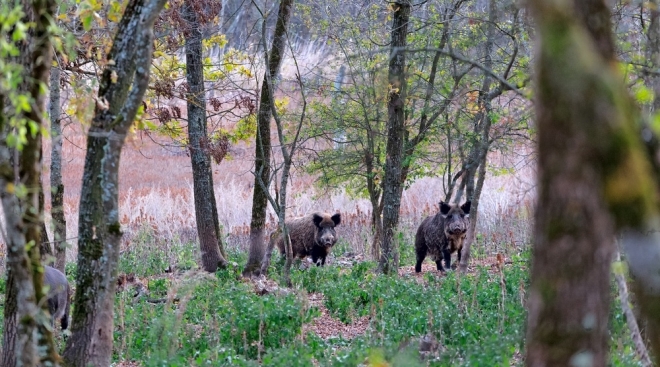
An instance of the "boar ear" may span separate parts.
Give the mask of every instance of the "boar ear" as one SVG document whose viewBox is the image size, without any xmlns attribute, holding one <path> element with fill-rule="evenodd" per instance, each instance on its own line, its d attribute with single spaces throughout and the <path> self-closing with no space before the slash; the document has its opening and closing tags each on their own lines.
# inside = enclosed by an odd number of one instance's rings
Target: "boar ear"
<svg viewBox="0 0 660 367">
<path fill-rule="evenodd" d="M 335 225 L 336 226 L 340 224 L 341 222 L 341 217 L 340 213 L 333 214 L 331 218 Z"/>
<path fill-rule="evenodd" d="M 466 215 L 469 215 L 470 213 L 471 205 L 471 201 L 468 201 L 462 205 L 461 208 Z"/>
<path fill-rule="evenodd" d="M 451 208 L 449 204 L 445 203 L 446 202 L 442 201 L 439 203 L 440 209 L 440 213 L 444 216 L 446 216 L 449 212 Z"/>
<path fill-rule="evenodd" d="M 313 216 L 313 221 L 316 227 L 319 227 L 321 222 L 322 222 L 323 218 L 322 216 L 316 213 L 314 213 Z"/>
</svg>

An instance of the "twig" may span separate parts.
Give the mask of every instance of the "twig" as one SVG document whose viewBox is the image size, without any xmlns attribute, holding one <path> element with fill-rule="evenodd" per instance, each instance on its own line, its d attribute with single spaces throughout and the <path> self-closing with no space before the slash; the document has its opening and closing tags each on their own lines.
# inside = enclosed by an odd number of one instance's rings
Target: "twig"
<svg viewBox="0 0 660 367">
<path fill-rule="evenodd" d="M 643 366 L 647 367 L 654 366 L 650 358 L 642 337 L 634 314 L 630 306 L 627 284 L 624 273 L 620 271 L 614 271 L 615 278 L 618 286 L 621 305 L 623 311 L 626 318 L 627 325 L 630 330 L 631 336 L 635 346 L 635 351 Z M 620 262 L 621 260 L 620 252 L 617 249 L 615 256 L 615 261 Z"/>
</svg>

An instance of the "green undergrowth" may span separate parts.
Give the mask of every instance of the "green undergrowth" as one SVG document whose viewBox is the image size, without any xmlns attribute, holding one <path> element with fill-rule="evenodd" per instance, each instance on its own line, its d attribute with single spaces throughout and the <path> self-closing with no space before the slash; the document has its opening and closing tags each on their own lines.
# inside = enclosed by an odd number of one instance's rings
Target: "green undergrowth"
<svg viewBox="0 0 660 367">
<path fill-rule="evenodd" d="M 397 277 L 377 274 L 375 262 L 360 262 L 349 268 L 335 266 L 317 267 L 301 270 L 294 266 L 292 273 L 293 290 L 283 295 L 256 296 L 251 283 L 240 280 L 240 269 L 245 260 L 244 254 L 230 253 L 241 262 L 212 276 L 193 271 L 185 272 L 176 277 L 156 277 L 149 280 L 150 297 L 163 297 L 164 303 L 151 303 L 144 299 L 134 301 L 129 290 L 119 294 L 117 301 L 116 359 L 138 361 L 147 366 L 354 366 L 362 364 L 400 366 L 523 366 L 526 309 L 524 304 L 528 287 L 529 253 L 510 254 L 511 261 L 501 273 L 489 267 L 479 267 L 472 273 L 460 277 L 455 271 L 439 277 L 435 272 L 425 273 L 421 278 L 409 276 Z M 367 316 L 369 325 L 365 333 L 351 340 L 339 337 L 323 340 L 302 327 L 320 314 L 318 309 L 309 305 L 310 293 L 323 293 L 325 306 L 331 315 L 346 324 Z M 639 366 L 618 304 L 614 301 L 611 320 L 611 366 Z M 438 350 L 421 359 L 419 351 L 420 339 L 426 335 L 438 341 Z M 270 276 L 277 280 L 280 267 L 275 261 Z"/>
<path fill-rule="evenodd" d="M 161 260 L 151 259 L 162 254 L 143 252 L 143 269 L 137 257 L 133 268 L 148 288 L 148 295 L 136 298 L 134 285 L 117 294 L 115 306 L 115 361 L 133 361 L 143 366 L 420 366 L 523 366 L 526 311 L 525 304 L 529 278 L 529 252 L 506 254 L 512 261 L 505 265 L 503 272 L 484 266 L 467 275 L 450 272 L 442 277 L 430 271 L 420 276 L 385 276 L 377 273 L 374 262 L 360 262 L 351 267 L 326 266 L 292 270 L 293 289 L 281 294 L 275 292 L 260 296 L 255 293 L 253 283 L 241 280 L 240 272 L 246 260 L 245 253 L 229 250 L 228 258 L 237 263 L 210 276 L 193 266 L 190 270 L 176 265 L 171 273 L 156 272 Z M 351 340 L 336 337 L 323 340 L 308 330 L 311 321 L 320 315 L 320 310 L 310 304 L 311 293 L 322 294 L 324 305 L 330 315 L 348 324 L 367 318 L 368 327 L 364 333 Z M 617 290 L 613 281 L 610 326 L 610 366 L 639 366 L 617 298 Z M 438 349 L 422 358 L 419 353 L 420 341 L 426 335 L 437 341 Z M 270 270 L 271 279 L 278 279 L 281 268 L 276 264 Z M 76 267 L 67 267 L 67 276 L 72 277 Z"/>
<path fill-rule="evenodd" d="M 422 283 L 410 278 L 380 276 L 374 272 L 375 264 L 361 263 L 351 269 L 327 268 L 313 268 L 305 273 L 297 273 L 294 282 L 307 291 L 323 293 L 325 297 L 325 305 L 334 316 L 347 323 L 357 317 L 369 315 L 372 330 L 335 354 L 336 365 L 357 365 L 369 356 L 370 351 L 378 350 L 386 360 L 393 360 L 410 348 L 417 349 L 416 342 L 424 335 L 432 335 L 439 343 L 441 352 L 430 364 L 442 366 L 464 365 L 468 366 L 509 365 L 513 356 L 522 348 L 525 314 L 519 291 L 526 288 L 526 269 L 522 260 L 520 265 L 504 270 L 504 289 L 500 274 L 494 274 L 481 267 L 474 275 L 462 276 L 450 272 L 446 277 L 439 277 L 434 273 L 425 274 Z"/>
</svg>

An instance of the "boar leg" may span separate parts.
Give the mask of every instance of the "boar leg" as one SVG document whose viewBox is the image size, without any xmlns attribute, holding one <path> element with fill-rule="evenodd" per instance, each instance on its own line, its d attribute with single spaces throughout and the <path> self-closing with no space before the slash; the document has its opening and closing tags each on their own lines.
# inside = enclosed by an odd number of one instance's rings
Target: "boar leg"
<svg viewBox="0 0 660 367">
<path fill-rule="evenodd" d="M 442 252 L 445 262 L 446 269 L 449 270 L 451 269 L 451 253 L 448 248 L 446 248 L 442 250 Z"/>
<path fill-rule="evenodd" d="M 418 247 L 416 253 L 416 259 L 417 259 L 415 267 L 415 271 L 416 273 L 420 273 L 422 268 L 422 263 L 425 258 L 427 253 L 427 249 L 425 245 L 424 247 Z"/>
</svg>

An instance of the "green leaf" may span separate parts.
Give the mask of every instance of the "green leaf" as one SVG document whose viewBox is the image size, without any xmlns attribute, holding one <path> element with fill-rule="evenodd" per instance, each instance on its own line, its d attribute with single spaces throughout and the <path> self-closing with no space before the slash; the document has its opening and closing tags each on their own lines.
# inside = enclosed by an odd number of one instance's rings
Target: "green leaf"
<svg viewBox="0 0 660 367">
<path fill-rule="evenodd" d="M 15 26 L 14 31 L 12 34 L 12 40 L 15 42 L 20 41 L 25 39 L 27 34 L 27 29 L 28 29 L 27 25 L 21 22 L 18 22 Z"/>
<path fill-rule="evenodd" d="M 636 101 L 641 104 L 645 104 L 652 103 L 655 97 L 653 90 L 649 88 L 642 84 L 639 84 L 634 87 L 633 91 L 634 95 Z"/>
<path fill-rule="evenodd" d="M 89 12 L 83 16 L 82 19 L 83 27 L 85 31 L 89 31 L 91 28 L 92 23 L 93 19 L 93 13 L 91 12 Z"/>
</svg>

